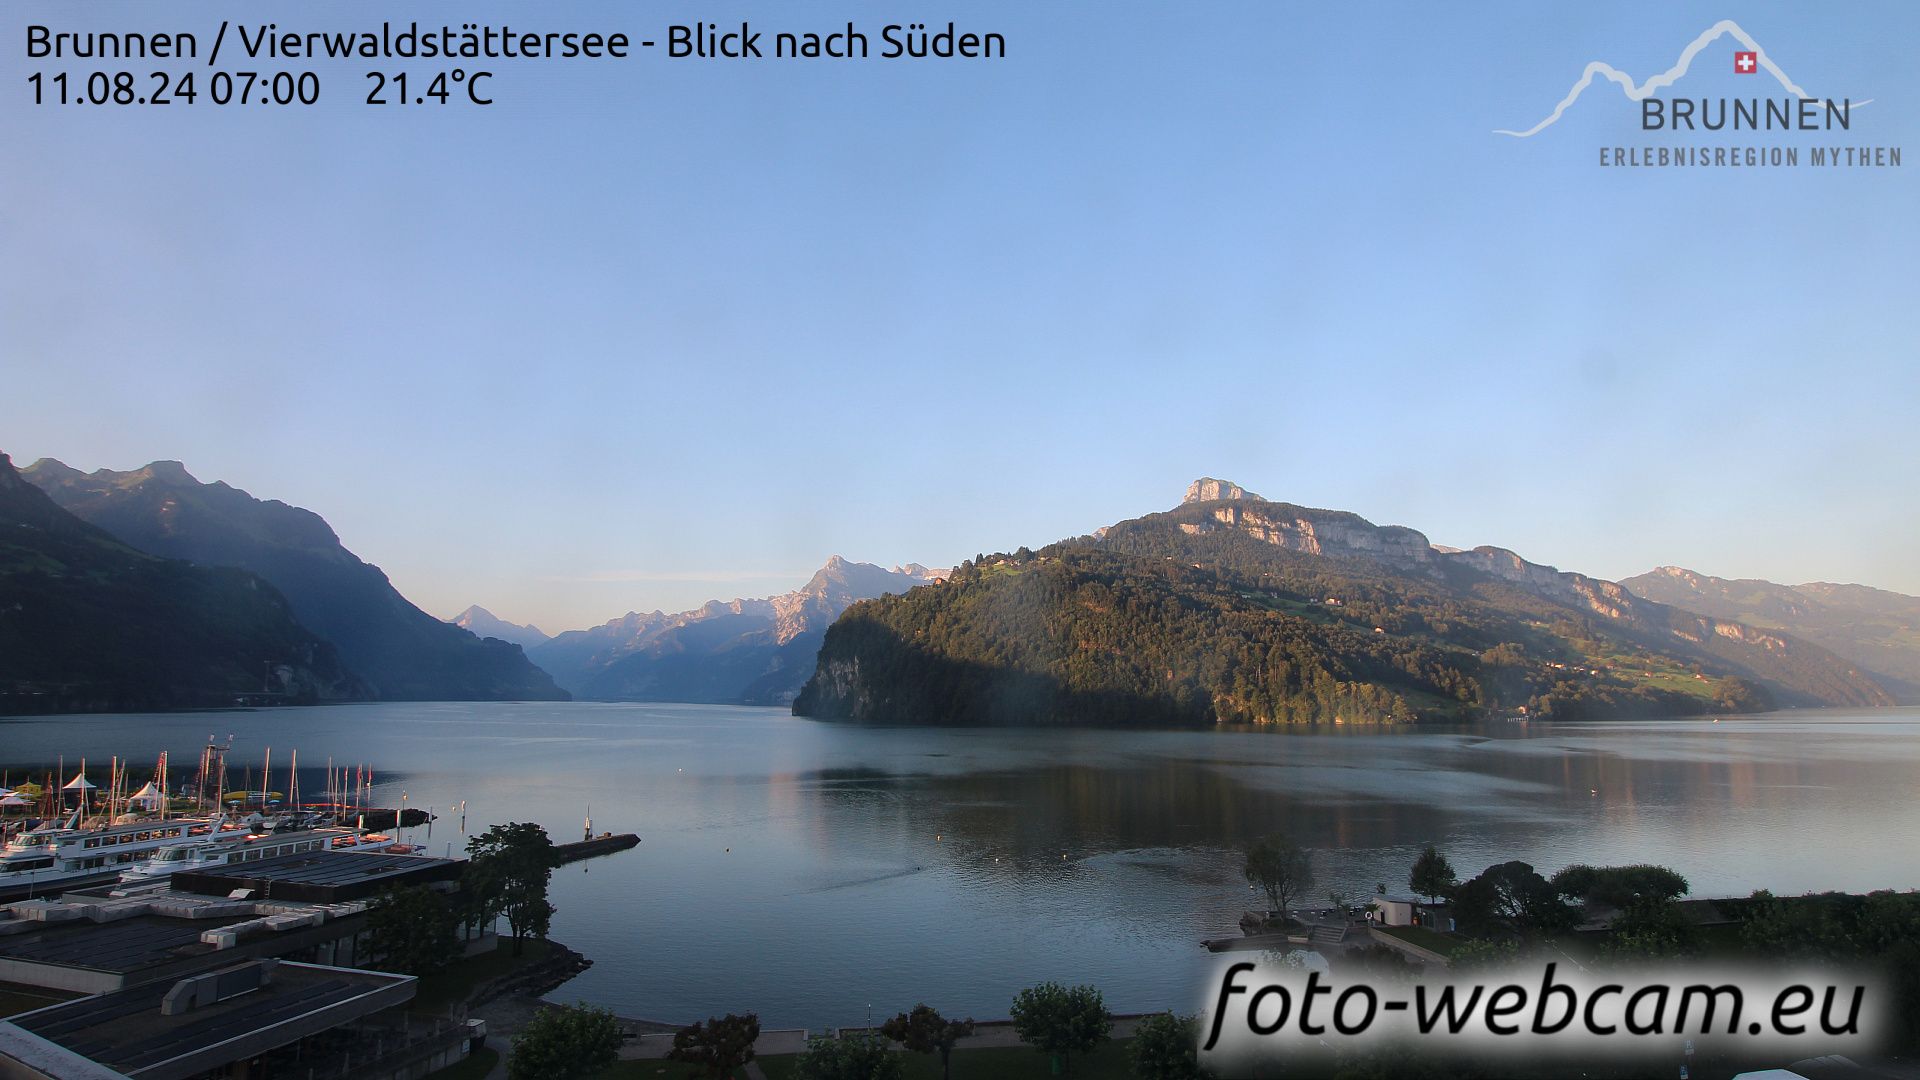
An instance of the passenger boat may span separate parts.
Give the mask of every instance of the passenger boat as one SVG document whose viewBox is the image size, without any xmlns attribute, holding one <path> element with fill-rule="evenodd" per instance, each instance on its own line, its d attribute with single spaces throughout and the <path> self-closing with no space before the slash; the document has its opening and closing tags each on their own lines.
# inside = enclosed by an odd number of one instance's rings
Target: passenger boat
<svg viewBox="0 0 1920 1080">
<path fill-rule="evenodd" d="M 124 871 L 146 860 L 157 851 L 215 835 L 221 827 L 215 819 L 179 818 L 164 820 L 123 820 L 94 827 L 84 827 L 78 812 L 61 825 L 36 827 L 11 838 L 0 852 L 0 903 L 117 881 Z"/>
<path fill-rule="evenodd" d="M 270 829 L 261 824 L 247 831 L 209 836 L 161 849 L 150 859 L 124 870 L 122 884 L 131 885 L 160 880 L 180 872 L 223 868 L 242 863 L 324 850 L 357 852 L 374 851 L 411 852 L 410 846 L 397 844 L 392 836 L 380 833 L 361 833 L 353 829 L 323 828 L 296 830 Z"/>
</svg>

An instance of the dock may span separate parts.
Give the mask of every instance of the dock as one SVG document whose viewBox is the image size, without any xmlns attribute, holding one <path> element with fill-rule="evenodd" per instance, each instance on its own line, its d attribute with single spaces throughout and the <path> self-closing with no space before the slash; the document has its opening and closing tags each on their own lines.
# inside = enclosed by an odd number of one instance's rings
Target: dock
<svg viewBox="0 0 1920 1080">
<path fill-rule="evenodd" d="M 641 842 L 639 837 L 633 833 L 619 834 L 607 833 L 581 841 L 555 845 L 555 851 L 561 865 L 608 855 L 636 847 Z"/>
</svg>

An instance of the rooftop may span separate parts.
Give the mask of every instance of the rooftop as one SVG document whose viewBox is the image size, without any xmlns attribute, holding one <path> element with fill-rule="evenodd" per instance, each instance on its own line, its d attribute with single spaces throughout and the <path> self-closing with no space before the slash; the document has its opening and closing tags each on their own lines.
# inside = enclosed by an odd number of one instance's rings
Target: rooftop
<svg viewBox="0 0 1920 1080">
<path fill-rule="evenodd" d="M 125 974 L 185 957 L 216 951 L 213 945 L 201 943 L 201 933 L 247 920 L 249 916 L 202 919 L 173 918 L 153 915 L 139 915 L 100 925 L 86 920 L 52 924 L 40 932 L 0 938 L 0 957 Z"/>
<path fill-rule="evenodd" d="M 0 1052 L 38 1040 L 124 1075 L 150 1080 L 177 1080 L 246 1059 L 411 999 L 416 981 L 412 977 L 315 965 L 255 961 L 194 978 L 149 983 L 20 1014 L 0 1024 Z"/>
<path fill-rule="evenodd" d="M 412 854 L 320 851 L 203 871 L 183 871 L 172 876 L 174 889 L 222 897 L 241 889 L 252 890 L 253 899 L 329 903 L 371 898 L 391 887 L 457 879 L 465 862 Z"/>
</svg>

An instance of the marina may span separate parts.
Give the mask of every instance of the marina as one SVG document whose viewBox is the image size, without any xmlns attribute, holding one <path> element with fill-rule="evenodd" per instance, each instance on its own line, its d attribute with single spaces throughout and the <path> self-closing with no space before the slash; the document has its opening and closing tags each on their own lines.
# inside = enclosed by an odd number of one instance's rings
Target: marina
<svg viewBox="0 0 1920 1080">
<path fill-rule="evenodd" d="M 209 736 L 194 780 L 169 793 L 167 751 L 161 751 L 149 779 L 129 794 L 130 773 L 116 756 L 105 792 L 88 780 L 84 758 L 70 779 L 62 762 L 42 788 L 0 789 L 0 804 L 47 814 L 0 822 L 0 903 L 58 895 L 64 891 L 122 884 L 133 886 L 154 882 L 183 871 L 198 871 L 316 851 L 413 853 L 416 849 L 389 834 L 368 829 L 368 818 L 396 829 L 410 819 L 421 824 L 430 818 L 425 812 L 379 808 L 369 801 L 372 771 L 363 767 L 355 773 L 351 802 L 343 789 L 347 773 L 327 765 L 325 800 L 300 804 L 297 753 L 287 767 L 288 792 L 242 789 L 228 792 L 226 758 L 234 743 L 231 735 L 223 744 Z M 260 778 L 272 776 L 270 749 Z"/>
</svg>

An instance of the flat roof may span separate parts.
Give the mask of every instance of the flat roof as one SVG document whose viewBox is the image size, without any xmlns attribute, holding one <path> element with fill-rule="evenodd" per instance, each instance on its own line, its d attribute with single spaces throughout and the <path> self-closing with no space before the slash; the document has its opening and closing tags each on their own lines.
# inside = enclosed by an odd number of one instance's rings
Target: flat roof
<svg viewBox="0 0 1920 1080">
<path fill-rule="evenodd" d="M 187 1075 L 205 1070 L 227 1047 L 244 1058 L 410 999 L 413 977 L 297 963 L 273 964 L 268 981 L 254 989 L 175 1015 L 162 1015 L 161 1004 L 176 984 L 165 980 L 52 1006 L 10 1018 L 11 1024 L 35 1036 L 120 1073 L 137 1077 Z"/>
<path fill-rule="evenodd" d="M 226 895 L 237 889 L 252 889 L 256 900 L 292 900 L 333 902 L 371 897 L 392 886 L 458 879 L 465 862 L 413 854 L 378 852 L 340 852 L 324 850 L 198 871 L 182 871 L 171 877 L 174 889 L 212 895 Z"/>
<path fill-rule="evenodd" d="M 200 942 L 202 932 L 254 919 L 252 915 L 199 919 L 190 919 L 151 915 L 138 915 L 105 923 L 80 920 L 48 924 L 47 929 L 0 937 L 0 958 L 125 974 L 187 957 L 213 952 L 216 947 Z"/>
</svg>

